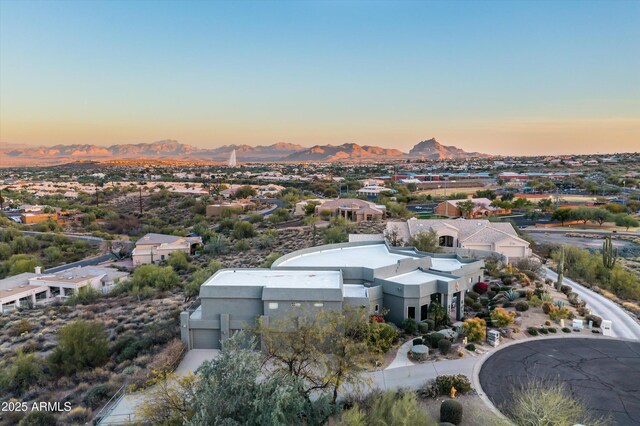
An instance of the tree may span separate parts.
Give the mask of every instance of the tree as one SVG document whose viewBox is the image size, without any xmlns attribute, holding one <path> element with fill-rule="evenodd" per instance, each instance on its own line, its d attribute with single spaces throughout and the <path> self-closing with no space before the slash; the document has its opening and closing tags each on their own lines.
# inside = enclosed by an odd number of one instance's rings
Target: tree
<svg viewBox="0 0 640 426">
<path fill-rule="evenodd" d="M 552 210 L 553 206 L 553 201 L 549 198 L 544 198 L 538 202 L 538 208 L 544 211 L 548 211 Z"/>
<path fill-rule="evenodd" d="M 611 423 L 610 419 L 596 418 L 590 415 L 586 405 L 574 397 L 564 384 L 548 384 L 538 381 L 530 381 L 526 387 L 512 390 L 510 402 L 504 406 L 504 411 L 511 420 L 517 425 L 548 426 L 546 425 L 567 426 L 579 424 L 594 426 L 603 426 Z"/>
<path fill-rule="evenodd" d="M 20 254 L 11 256 L 7 262 L 7 266 L 9 267 L 9 275 L 11 276 L 26 272 L 33 272 L 36 267 L 42 265 L 34 257 L 23 254 Z"/>
<path fill-rule="evenodd" d="M 192 404 L 196 397 L 197 377 L 192 373 L 182 376 L 165 371 L 161 371 L 150 380 L 150 386 L 145 393 L 145 397 L 137 409 L 136 413 L 143 422 L 147 424 L 178 425 L 186 424 L 193 416 L 194 412 Z"/>
<path fill-rule="evenodd" d="M 496 195 L 494 191 L 489 189 L 485 189 L 487 190 L 480 190 L 476 191 L 475 196 L 478 198 L 486 198 L 490 200 L 492 200 L 496 199 Z"/>
<path fill-rule="evenodd" d="M 349 409 L 343 412 L 337 424 L 340 426 L 358 426 L 377 425 L 400 426 L 410 425 L 419 426 L 435 426 L 436 424 L 433 420 L 429 418 L 428 414 L 420 405 L 414 392 L 399 392 L 388 391 L 384 392 L 375 392 L 370 395 L 364 404 L 357 403 Z"/>
<path fill-rule="evenodd" d="M 235 199 L 249 198 L 247 197 L 255 196 L 257 193 L 255 189 L 252 187 L 247 185 L 241 187 L 237 189 L 234 195 Z"/>
<path fill-rule="evenodd" d="M 108 340 L 102 323 L 94 321 L 78 320 L 65 326 L 60 329 L 58 340 L 58 345 L 54 351 L 49 357 L 49 363 L 54 371 L 60 374 L 69 375 L 79 371 L 103 365 L 108 360 Z"/>
<path fill-rule="evenodd" d="M 465 200 L 465 201 L 458 203 L 457 206 L 460 210 L 463 216 L 469 218 L 472 214 L 476 207 L 476 204 L 471 200 Z"/>
<path fill-rule="evenodd" d="M 251 350 L 256 344 L 254 339 L 248 339 L 248 349 L 242 348 L 246 340 L 244 333 L 239 333 L 225 341 L 219 358 L 211 361 L 206 361 L 196 370 L 197 382 L 194 399 L 191 404 L 193 416 L 188 424 L 195 425 L 242 425 L 255 426 L 268 424 L 273 425 L 296 425 L 300 424 L 317 425 L 324 423 L 333 411 L 328 405 L 326 396 L 321 396 L 313 401 L 303 393 L 299 377 L 289 374 L 263 374 L 261 353 Z"/>
<path fill-rule="evenodd" d="M 397 228 L 396 229 L 395 227 L 391 229 L 387 228 L 384 232 L 384 236 L 387 241 L 392 247 L 396 247 L 404 245 L 404 241 L 401 237 L 399 232 Z"/>
<path fill-rule="evenodd" d="M 140 290 L 146 287 L 163 291 L 171 290 L 179 284 L 180 279 L 171 266 L 162 267 L 152 264 L 145 264 L 135 269 L 131 281 L 132 288 Z"/>
<path fill-rule="evenodd" d="M 613 216 L 608 210 L 604 209 L 596 209 L 591 211 L 591 219 L 589 219 L 598 223 L 600 227 L 602 226 L 604 222 L 607 222 L 613 220 Z"/>
<path fill-rule="evenodd" d="M 420 251 L 424 252 L 433 253 L 440 251 L 441 249 L 439 246 L 439 239 L 437 234 L 432 228 L 427 231 L 420 232 L 409 239 L 408 245 L 413 247 Z"/>
<path fill-rule="evenodd" d="M 628 231 L 630 227 L 636 227 L 640 226 L 640 222 L 633 217 L 633 216 L 627 214 L 623 214 L 621 215 L 616 215 L 614 220 L 616 225 L 621 227 L 625 227 L 627 232 Z"/>
<path fill-rule="evenodd" d="M 324 229 L 323 238 L 325 244 L 333 244 L 340 243 L 348 241 L 348 236 L 347 232 L 345 228 L 341 226 L 334 226 Z"/>
<path fill-rule="evenodd" d="M 240 239 L 251 238 L 255 236 L 255 230 L 253 226 L 250 222 L 246 221 L 239 221 L 234 224 L 232 234 L 233 238 L 240 240 Z"/>
<path fill-rule="evenodd" d="M 200 269 L 192 274 L 191 279 L 187 284 L 184 289 L 185 297 L 185 302 L 195 298 L 199 295 L 200 288 L 203 283 L 220 269 L 222 268 L 222 264 L 216 260 L 211 260 L 206 268 Z"/>
<path fill-rule="evenodd" d="M 355 385 L 362 384 L 365 380 L 361 375 L 362 366 L 367 356 L 370 330 L 367 314 L 363 309 L 345 307 L 342 311 L 324 310 L 317 312 L 294 312 L 286 318 L 265 324 L 260 320 L 255 332 L 260 335 L 268 365 L 274 374 L 283 374 L 293 376 L 300 380 L 304 395 L 309 398 L 314 391 L 332 391 L 332 402 L 336 402 L 339 390 L 346 382 Z"/>
<path fill-rule="evenodd" d="M 586 223 L 594 218 L 593 213 L 594 209 L 584 208 L 586 207 L 582 207 L 575 209 L 571 210 L 571 213 L 570 218 L 574 220 L 582 221 L 584 226 Z"/>
<path fill-rule="evenodd" d="M 572 218 L 572 209 L 566 208 L 561 208 L 556 210 L 552 213 L 551 218 L 553 220 L 560 221 L 563 226 L 564 226 L 565 221 L 567 221 Z"/>
<path fill-rule="evenodd" d="M 186 271 L 189 267 L 189 263 L 190 259 L 186 252 L 180 251 L 176 251 L 171 253 L 167 262 L 169 266 L 170 266 L 176 271 Z"/>
</svg>

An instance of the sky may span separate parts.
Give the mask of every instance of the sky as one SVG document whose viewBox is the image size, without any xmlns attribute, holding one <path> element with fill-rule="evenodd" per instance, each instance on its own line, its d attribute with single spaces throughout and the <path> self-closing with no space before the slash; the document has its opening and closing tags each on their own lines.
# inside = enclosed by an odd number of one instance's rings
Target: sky
<svg viewBox="0 0 640 426">
<path fill-rule="evenodd" d="M 101 145 L 149 142 L 170 138 L 202 148 L 231 144 L 259 145 L 287 142 L 305 145 L 355 143 L 408 150 L 417 142 L 434 137 L 442 143 L 472 151 L 517 155 L 640 151 L 640 1 L 546 1 L 347 1 L 211 1 L 93 0 L 59 1 L 0 0 L 0 143 L 47 145 L 85 143 Z"/>
</svg>

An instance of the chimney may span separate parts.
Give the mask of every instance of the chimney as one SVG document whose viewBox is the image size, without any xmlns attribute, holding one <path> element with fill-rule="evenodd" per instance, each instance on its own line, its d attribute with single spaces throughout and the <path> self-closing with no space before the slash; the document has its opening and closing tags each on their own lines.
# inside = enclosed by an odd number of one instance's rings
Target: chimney
<svg viewBox="0 0 640 426">
<path fill-rule="evenodd" d="M 35 269 L 35 274 L 37 275 L 41 275 L 41 268 L 42 270 L 41 266 L 36 266 Z"/>
</svg>

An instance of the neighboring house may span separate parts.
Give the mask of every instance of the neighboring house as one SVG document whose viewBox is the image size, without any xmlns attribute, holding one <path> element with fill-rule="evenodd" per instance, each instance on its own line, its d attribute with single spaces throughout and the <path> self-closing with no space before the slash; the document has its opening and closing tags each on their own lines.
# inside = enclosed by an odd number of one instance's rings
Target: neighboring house
<svg viewBox="0 0 640 426">
<path fill-rule="evenodd" d="M 491 206 L 492 201 L 487 198 L 468 198 L 470 199 L 448 200 L 438 204 L 434 210 L 435 213 L 442 216 L 455 217 L 464 217 L 473 218 L 490 216 L 492 215 L 507 214 L 511 213 L 511 209 L 505 209 L 498 207 Z M 475 205 L 470 215 L 465 214 L 459 205 L 467 201 L 471 201 Z"/>
<path fill-rule="evenodd" d="M 320 205 L 316 206 L 316 214 L 323 215 L 323 212 L 328 212 L 329 216 L 334 217 L 341 217 L 356 222 L 381 220 L 385 218 L 386 214 L 386 207 L 383 205 L 378 205 L 372 202 L 358 199 L 337 199 L 333 200 L 326 200 Z"/>
<path fill-rule="evenodd" d="M 378 185 L 372 185 L 368 186 L 361 188 L 356 191 L 357 194 L 365 196 L 369 198 L 375 198 L 379 196 L 379 194 L 384 192 L 391 193 L 396 193 L 397 191 L 393 189 Z"/>
<path fill-rule="evenodd" d="M 438 236 L 439 245 L 444 248 L 457 248 L 495 252 L 505 256 L 510 260 L 523 258 L 531 255 L 530 243 L 520 238 L 511 224 L 504 222 L 491 222 L 485 219 L 417 219 L 413 218 L 403 222 L 387 222 L 386 236 L 394 235 L 394 237 L 406 244 L 410 238 L 422 232 L 435 231 Z"/>
<path fill-rule="evenodd" d="M 76 292 L 83 287 L 90 286 L 103 293 L 107 293 L 117 282 L 127 279 L 129 274 L 112 268 L 95 266 L 85 266 L 72 268 L 56 273 L 42 273 L 40 267 L 36 267 L 35 273 L 24 273 L 0 280 L 0 313 L 7 312 L 22 306 L 33 306 L 49 302 L 58 297 L 66 297 Z"/>
<path fill-rule="evenodd" d="M 341 310 L 346 305 L 363 307 L 371 314 L 387 312 L 387 319 L 399 325 L 407 317 L 419 321 L 427 318 L 429 306 L 436 304 L 444 306 L 454 321 L 462 319 L 464 312 L 464 298 L 467 291 L 483 278 L 484 262 L 476 259 L 463 259 L 452 254 L 439 254 L 431 256 L 408 249 L 390 248 L 383 242 L 346 243 L 308 248 L 291 253 L 276 260 L 270 269 L 221 269 L 201 285 L 199 300 L 200 306 L 181 313 L 181 337 L 189 349 L 218 349 L 223 341 L 239 330 L 252 326 L 258 318 L 265 322 L 297 314 L 300 310 L 309 315 L 321 310 Z"/>
<path fill-rule="evenodd" d="M 209 205 L 206 206 L 206 217 L 218 217 L 222 215 L 226 210 L 238 211 L 247 212 L 245 211 L 255 210 L 256 206 L 254 202 L 247 200 L 239 200 L 236 202 L 224 203 Z"/>
<path fill-rule="evenodd" d="M 58 214 L 54 212 L 55 213 L 33 212 L 26 212 L 21 215 L 21 223 L 26 224 L 35 224 L 48 221 L 49 220 L 58 221 Z"/>
<path fill-rule="evenodd" d="M 149 233 L 137 241 L 134 249 L 132 252 L 133 266 L 138 266 L 144 264 L 153 264 L 168 259 L 171 253 L 178 251 L 182 251 L 191 255 L 195 254 L 197 247 L 202 245 L 202 241 L 201 237 L 185 237 L 153 233 Z"/>
</svg>

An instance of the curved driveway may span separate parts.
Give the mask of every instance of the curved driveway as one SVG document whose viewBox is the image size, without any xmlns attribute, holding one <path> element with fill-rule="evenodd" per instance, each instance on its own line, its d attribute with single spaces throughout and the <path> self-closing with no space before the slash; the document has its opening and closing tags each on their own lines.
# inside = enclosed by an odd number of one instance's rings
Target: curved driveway
<svg viewBox="0 0 640 426">
<path fill-rule="evenodd" d="M 525 385 L 532 380 L 539 380 L 544 383 L 557 382 L 565 384 L 569 393 L 583 400 L 588 409 L 596 416 L 610 416 L 612 425 L 640 425 L 640 342 L 601 338 L 570 338 L 534 339 L 506 347 L 492 354 L 484 363 L 480 371 L 479 378 L 482 389 L 496 407 L 508 406 L 514 386 Z"/>
<path fill-rule="evenodd" d="M 572 287 L 573 291 L 579 295 L 586 303 L 593 313 L 603 318 L 603 319 L 612 321 L 612 331 L 614 336 L 634 340 L 640 340 L 640 324 L 620 307 L 616 304 L 603 296 L 592 291 L 570 279 L 565 277 L 563 283 Z M 547 277 L 553 281 L 557 280 L 557 274 L 548 268 L 544 268 Z"/>
</svg>

